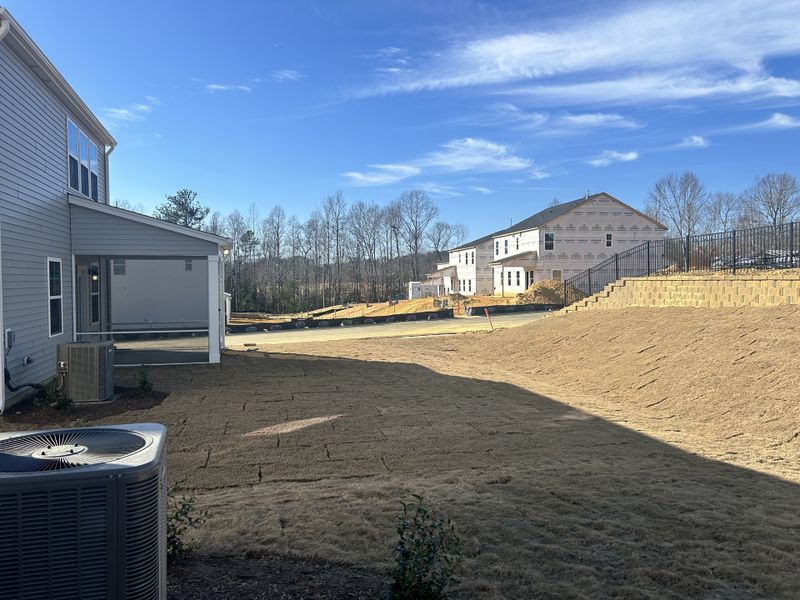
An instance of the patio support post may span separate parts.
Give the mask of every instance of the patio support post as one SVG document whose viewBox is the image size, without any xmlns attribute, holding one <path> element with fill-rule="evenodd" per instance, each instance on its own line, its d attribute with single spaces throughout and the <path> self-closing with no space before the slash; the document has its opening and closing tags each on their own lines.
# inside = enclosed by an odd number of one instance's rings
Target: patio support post
<svg viewBox="0 0 800 600">
<path fill-rule="evenodd" d="M 218 255 L 208 255 L 208 347 L 209 363 L 220 363 L 220 336 L 219 319 L 221 318 L 220 311 L 220 287 L 219 280 L 220 259 Z"/>
</svg>

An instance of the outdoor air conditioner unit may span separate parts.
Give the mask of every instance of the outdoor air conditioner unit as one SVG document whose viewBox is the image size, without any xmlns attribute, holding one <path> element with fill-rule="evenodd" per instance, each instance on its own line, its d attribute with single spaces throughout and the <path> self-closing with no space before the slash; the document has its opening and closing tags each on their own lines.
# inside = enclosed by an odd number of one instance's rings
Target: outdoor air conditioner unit
<svg viewBox="0 0 800 600">
<path fill-rule="evenodd" d="M 13 600 L 162 600 L 166 598 L 166 549 L 165 428 L 157 423 L 0 434 L 0 599 Z"/>
<path fill-rule="evenodd" d="M 66 397 L 75 402 L 105 401 L 113 395 L 114 385 L 113 381 L 114 351 L 113 341 L 87 343 L 81 342 L 58 344 L 57 351 L 58 371 L 64 378 L 64 385 L 63 390 Z"/>
</svg>

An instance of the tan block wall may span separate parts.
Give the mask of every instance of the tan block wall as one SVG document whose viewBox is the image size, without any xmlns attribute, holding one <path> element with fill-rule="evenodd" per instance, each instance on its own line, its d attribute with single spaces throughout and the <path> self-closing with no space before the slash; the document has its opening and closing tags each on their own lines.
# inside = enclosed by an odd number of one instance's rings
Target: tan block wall
<svg viewBox="0 0 800 600">
<path fill-rule="evenodd" d="M 626 278 L 609 285 L 602 291 L 567 308 L 566 310 L 607 309 L 616 309 L 630 307 L 694 307 L 717 308 L 726 307 L 777 306 L 787 304 L 800 304 L 800 275 L 796 271 L 792 272 L 723 277 L 715 276 L 681 276 L 665 278 Z"/>
</svg>

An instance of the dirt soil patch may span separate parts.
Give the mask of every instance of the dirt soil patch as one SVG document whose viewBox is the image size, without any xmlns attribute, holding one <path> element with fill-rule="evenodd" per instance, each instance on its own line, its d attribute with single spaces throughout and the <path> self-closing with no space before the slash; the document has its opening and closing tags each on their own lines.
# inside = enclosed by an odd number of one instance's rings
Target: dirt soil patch
<svg viewBox="0 0 800 600">
<path fill-rule="evenodd" d="M 556 316 L 510 330 L 439 337 L 353 340 L 272 346 L 269 352 L 228 353 L 220 366 L 164 367 L 151 370 L 155 388 L 170 394 L 160 404 L 96 418 L 95 423 L 155 421 L 168 425 L 168 473 L 209 512 L 209 522 L 191 538 L 202 554 L 236 562 L 249 557 L 287 557 L 322 565 L 340 564 L 384 576 L 390 572 L 399 502 L 416 492 L 455 522 L 465 549 L 456 598 L 794 598 L 800 585 L 800 419 L 798 404 L 800 309 L 789 306 L 765 309 L 631 309 Z M 269 597 L 270 578 L 248 564 L 222 562 L 210 570 L 254 573 L 257 583 L 239 588 L 238 598 Z M 118 370 L 119 384 L 134 385 L 137 372 Z M 2 419 L 1 429 L 19 429 L 18 424 Z"/>
<path fill-rule="evenodd" d="M 315 561 L 308 561 L 276 556 L 258 559 L 204 556 L 200 555 L 189 557 L 171 566 L 168 579 L 168 597 L 172 600 L 241 600 L 245 599 L 282 600 L 373 600 L 385 597 L 388 584 L 385 577 L 365 570 Z"/>
</svg>

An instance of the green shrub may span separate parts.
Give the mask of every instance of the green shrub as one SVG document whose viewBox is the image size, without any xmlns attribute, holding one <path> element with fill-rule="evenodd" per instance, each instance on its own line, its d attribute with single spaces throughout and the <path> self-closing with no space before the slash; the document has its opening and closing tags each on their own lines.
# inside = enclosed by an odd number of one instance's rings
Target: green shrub
<svg viewBox="0 0 800 600">
<path fill-rule="evenodd" d="M 150 394 L 153 390 L 153 386 L 152 382 L 149 377 L 149 373 L 145 367 L 142 367 L 139 372 L 139 377 L 137 385 L 137 391 L 142 395 L 146 395 Z"/>
<path fill-rule="evenodd" d="M 187 530 L 199 528 L 206 520 L 207 512 L 198 510 L 196 506 L 196 498 L 177 495 L 174 487 L 168 491 L 167 505 L 167 554 L 169 559 L 175 559 L 184 556 L 191 551 L 191 546 L 183 540 Z"/>
<path fill-rule="evenodd" d="M 59 385 L 58 379 L 51 379 L 44 384 L 43 389 L 38 391 L 33 400 L 34 404 L 39 407 L 52 408 L 59 410 L 64 410 L 72 407 L 72 401 L 67 398 L 61 389 Z"/>
<path fill-rule="evenodd" d="M 398 521 L 397 531 L 400 537 L 395 550 L 397 565 L 389 595 L 390 600 L 442 600 L 447 598 L 448 587 L 457 582 L 454 572 L 460 558 L 459 540 L 449 519 L 440 518 L 424 504 L 422 497 L 414 495 L 416 502 L 402 503 L 403 509 Z"/>
</svg>

